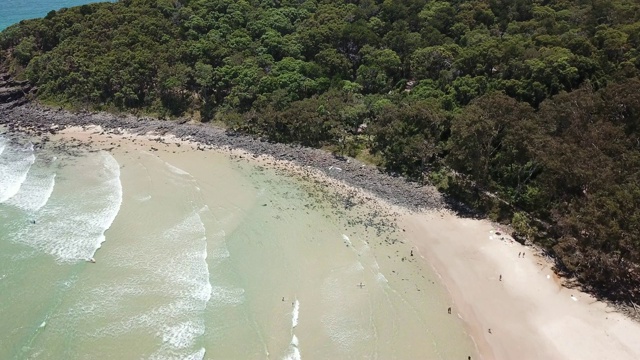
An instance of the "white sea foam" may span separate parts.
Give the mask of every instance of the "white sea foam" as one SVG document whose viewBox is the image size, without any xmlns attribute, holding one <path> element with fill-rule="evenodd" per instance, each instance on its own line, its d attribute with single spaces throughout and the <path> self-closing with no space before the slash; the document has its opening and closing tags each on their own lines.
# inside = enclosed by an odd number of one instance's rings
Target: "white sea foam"
<svg viewBox="0 0 640 360">
<path fill-rule="evenodd" d="M 155 271 L 160 277 L 165 279 L 164 284 L 160 289 L 161 292 L 174 298 L 170 303 L 157 309 L 161 316 L 152 316 L 152 322 L 159 324 L 163 324 L 159 333 L 163 340 L 163 346 L 156 354 L 158 358 L 186 358 L 201 359 L 205 356 L 203 348 L 188 355 L 183 352 L 193 347 L 196 338 L 204 334 L 205 330 L 204 321 L 197 314 L 205 309 L 214 292 L 209 279 L 210 275 L 207 260 L 207 246 L 206 229 L 198 211 L 194 211 L 180 222 L 164 232 L 162 236 L 163 243 L 176 252 L 172 252 L 171 260 Z"/>
<path fill-rule="evenodd" d="M 103 151 L 97 154 L 93 164 L 87 164 L 88 172 L 92 176 L 91 181 L 85 185 L 68 191 L 63 197 L 52 203 L 49 196 L 41 196 L 50 200 L 39 210 L 37 225 L 24 227 L 9 237 L 14 241 L 24 243 L 37 249 L 53 255 L 60 262 L 70 262 L 89 259 L 93 257 L 95 252 L 105 240 L 105 232 L 111 225 L 119 211 L 122 200 L 122 189 L 119 164 L 109 153 Z M 98 168 L 93 170 L 92 165 Z"/>
<path fill-rule="evenodd" d="M 225 246 L 221 246 L 212 251 L 212 258 L 217 259 L 225 259 L 230 257 L 230 253 L 228 249 Z"/>
<path fill-rule="evenodd" d="M 207 208 L 199 205 L 202 201 L 193 185 L 193 180 L 178 171 L 171 173 L 161 162 L 149 171 L 158 171 L 185 186 L 174 192 L 170 191 L 161 194 L 177 204 L 171 211 L 137 206 L 136 198 L 128 209 L 131 219 L 122 219 L 124 226 L 107 233 L 107 246 L 113 236 L 124 237 L 100 257 L 96 256 L 99 267 L 113 275 L 91 277 L 91 281 L 82 283 L 81 289 L 56 309 L 46 331 L 54 331 L 50 324 L 65 320 L 70 328 L 84 329 L 79 337 L 89 337 L 93 340 L 152 336 L 159 346 L 136 358 L 177 359 L 204 359 L 206 350 L 201 346 L 199 339 L 205 332 L 205 311 L 213 293 L 217 304 L 236 304 L 244 301 L 244 290 L 225 286 L 212 287 L 207 256 L 228 257 L 229 253 L 224 244 L 224 231 L 211 236 L 222 236 L 222 241 L 211 242 L 210 247 L 215 250 L 208 254 L 207 229 L 204 225 L 203 218 L 209 226 Z M 57 177 L 52 176 L 51 193 L 42 191 L 46 196 L 37 196 L 46 204 L 36 213 L 5 232 L 1 214 L 0 220 L 3 236 L 8 233 L 9 240 L 30 245 L 32 252 L 48 252 L 62 262 L 81 260 L 92 257 L 118 213 L 122 202 L 122 185 L 120 181 L 120 166 L 110 154 L 98 152 L 63 160 L 64 167 L 60 167 Z M 143 229 L 131 226 L 131 234 L 125 231 L 139 219 L 134 209 L 147 212 L 139 220 L 154 219 L 154 225 Z M 37 201 L 22 202 L 17 195 L 11 200 L 33 209 L 40 206 Z M 34 170 L 39 167 L 38 161 L 32 168 L 19 193 L 27 188 Z M 156 197 L 156 188 L 150 188 L 150 192 L 141 194 Z M 37 221 L 34 225 L 25 220 L 31 218 Z"/>
<path fill-rule="evenodd" d="M 300 351 L 298 347 L 292 346 L 292 354 L 286 359 L 297 360 L 301 360 L 301 356 Z"/>
<path fill-rule="evenodd" d="M 102 286 L 87 293 L 87 297 L 82 303 L 99 303 L 100 315 L 107 316 L 116 305 L 125 299 L 142 295 L 150 291 L 156 292 L 169 302 L 159 305 L 138 316 L 108 327 L 108 333 L 118 333 L 127 329 L 149 326 L 155 329 L 159 328 L 163 329 L 161 335 L 172 339 L 176 338 L 178 326 L 186 321 L 194 321 L 190 314 L 204 310 L 212 294 L 207 258 L 205 230 L 197 213 L 193 212 L 158 235 L 153 235 L 153 241 L 146 240 L 136 246 L 123 249 L 121 254 L 116 256 L 118 265 L 128 268 L 135 268 L 142 271 L 141 275 L 133 276 L 126 281 Z M 114 303 L 106 302 L 104 298 L 113 299 Z M 153 280 L 153 286 L 149 287 L 149 280 Z M 183 335 L 193 332 L 178 332 Z M 182 318 L 183 322 L 174 322 Z"/>
<path fill-rule="evenodd" d="M 293 334 L 292 339 L 289 348 L 289 353 L 285 356 L 283 360 L 301 360 L 301 354 L 299 348 L 299 341 L 295 334 L 294 336 Z"/>
<path fill-rule="evenodd" d="M 191 245 L 189 249 L 183 249 L 173 255 L 170 261 L 161 268 L 159 274 L 167 278 L 171 284 L 178 284 L 185 288 L 190 297 L 206 302 L 211 298 L 212 288 L 209 279 L 209 271 L 207 261 L 207 249 L 204 225 L 200 216 L 197 212 L 193 212 L 180 223 L 176 225 L 164 232 L 163 236 L 167 241 L 176 242 L 181 246 L 188 245 L 182 243 L 187 239 L 192 239 L 197 243 L 201 244 L 201 248 Z M 182 269 L 185 271 L 176 271 L 176 269 Z"/>
<path fill-rule="evenodd" d="M 45 206 L 52 194 L 55 186 L 56 173 L 41 173 L 39 174 L 32 170 L 28 174 L 26 179 L 22 184 L 18 193 L 7 201 L 6 203 L 12 205 L 29 212 L 36 212 L 44 206 Z"/>
<path fill-rule="evenodd" d="M 387 283 L 388 283 L 388 281 L 385 276 L 381 273 L 377 273 L 376 276 L 376 280 L 380 282 Z"/>
<path fill-rule="evenodd" d="M 211 236 L 212 239 L 221 238 L 225 238 L 226 236 L 226 232 L 222 229 L 221 229 L 212 235 Z"/>
<path fill-rule="evenodd" d="M 36 212 L 46 204 L 53 192 L 55 185 L 56 174 L 52 165 L 56 163 L 56 157 L 38 156 L 27 173 L 26 178 L 22 183 L 17 193 L 5 202 L 19 208 L 27 212 L 32 213 Z"/>
<path fill-rule="evenodd" d="M 150 360 L 203 360 L 207 351 L 203 348 L 201 348 L 194 352 L 186 354 L 184 350 L 180 351 L 160 349 L 149 357 Z"/>
<path fill-rule="evenodd" d="M 82 320 L 101 318 L 108 324 L 88 335 L 94 337 L 106 337 L 127 336 L 133 332 L 153 330 L 162 343 L 156 351 L 148 357 L 152 359 L 203 359 L 205 352 L 204 348 L 196 348 L 196 339 L 204 334 L 206 329 L 202 315 L 212 294 L 207 258 L 205 230 L 197 213 L 193 212 L 182 220 L 160 234 L 154 236 L 154 242 L 141 242 L 148 246 L 130 248 L 131 257 L 119 256 L 118 263 L 127 268 L 137 268 L 141 273 L 131 276 L 125 283 L 121 280 L 94 290 L 81 300 L 73 311 Z M 140 296 L 150 296 L 163 300 L 145 307 L 142 311 L 136 314 L 126 314 L 119 307 Z M 145 256 L 140 256 L 139 252 L 143 252 Z M 136 291 L 141 287 L 142 293 Z"/>
<path fill-rule="evenodd" d="M 147 195 L 145 196 L 141 196 L 136 198 L 137 201 L 141 202 L 145 202 L 151 200 L 151 195 Z"/>
<path fill-rule="evenodd" d="M 375 258 L 373 258 L 372 261 L 371 268 L 377 271 L 378 270 L 380 269 L 379 265 Z"/>
<path fill-rule="evenodd" d="M 206 238 L 204 238 L 204 247 L 201 258 L 202 260 L 203 266 L 205 273 L 202 277 L 203 284 L 199 287 L 199 291 L 195 292 L 195 298 L 205 301 L 205 307 L 207 302 L 211 299 L 212 290 L 212 286 L 210 282 L 210 274 L 208 266 L 206 259 L 207 259 L 207 253 Z"/>
<path fill-rule="evenodd" d="M 163 232 L 163 237 L 170 241 L 180 240 L 180 237 L 184 237 L 186 235 L 197 235 L 201 239 L 205 234 L 206 230 L 198 212 L 194 211 L 186 217 L 179 223 Z"/>
<path fill-rule="evenodd" d="M 342 234 L 343 241 L 349 246 L 352 246 L 352 244 L 348 236 L 344 234 Z"/>
<path fill-rule="evenodd" d="M 205 356 L 206 352 L 206 348 L 202 348 L 197 351 L 193 353 L 186 356 L 187 357 L 180 358 L 183 360 L 203 360 Z"/>
<path fill-rule="evenodd" d="M 212 305 L 236 305 L 240 304 L 244 302 L 244 298 L 245 290 L 241 288 L 230 288 L 219 286 L 213 286 L 212 293 Z"/>
<path fill-rule="evenodd" d="M 204 333 L 204 322 L 196 323 L 192 321 L 187 321 L 171 326 L 165 327 L 162 331 L 162 338 L 164 343 L 168 343 L 173 348 L 180 349 L 191 347 L 196 337 Z"/>
<path fill-rule="evenodd" d="M 292 312 L 292 328 L 295 328 L 298 324 L 299 315 L 299 311 L 300 303 L 298 299 L 296 299 L 294 305 Z"/>
<path fill-rule="evenodd" d="M 3 203 L 18 193 L 22 184 L 25 180 L 30 169 L 35 160 L 35 156 L 33 153 L 33 145 L 30 144 L 26 147 L 20 147 L 7 145 L 7 149 L 0 156 L 0 203 Z"/>
<path fill-rule="evenodd" d="M 191 176 L 191 174 L 190 173 L 179 168 L 167 162 L 165 162 L 166 166 L 168 167 L 170 171 L 176 174 L 186 176 Z"/>
<path fill-rule="evenodd" d="M 350 320 L 348 316 L 341 316 L 325 315 L 321 320 L 328 336 L 331 338 L 332 342 L 344 351 L 348 351 L 353 345 L 366 339 L 367 339 L 367 334 L 357 327 L 357 320 Z"/>
<path fill-rule="evenodd" d="M 65 318 L 72 319 L 86 319 L 100 317 L 108 317 L 112 314 L 118 313 L 120 309 L 123 299 L 139 297 L 145 295 L 145 290 L 139 282 L 123 282 L 108 284 L 104 284 L 84 292 L 83 296 L 81 296 L 78 303 L 69 309 L 65 315 Z"/>
<path fill-rule="evenodd" d="M 360 272 L 364 270 L 364 266 L 363 265 L 360 261 L 356 261 L 356 262 L 349 266 L 350 267 L 345 268 L 345 272 L 348 273 L 356 273 Z"/>
</svg>

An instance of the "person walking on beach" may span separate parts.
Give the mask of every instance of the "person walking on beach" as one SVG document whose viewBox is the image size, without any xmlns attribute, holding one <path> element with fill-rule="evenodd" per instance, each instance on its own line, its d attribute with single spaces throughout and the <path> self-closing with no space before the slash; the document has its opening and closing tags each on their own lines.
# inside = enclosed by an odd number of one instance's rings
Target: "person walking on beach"
<svg viewBox="0 0 640 360">
<path fill-rule="evenodd" d="M 451 314 L 451 307 L 449 307 L 448 310 L 448 314 Z"/>
<path fill-rule="evenodd" d="M 500 273 L 499 277 L 499 281 L 502 281 L 502 276 Z"/>
</svg>

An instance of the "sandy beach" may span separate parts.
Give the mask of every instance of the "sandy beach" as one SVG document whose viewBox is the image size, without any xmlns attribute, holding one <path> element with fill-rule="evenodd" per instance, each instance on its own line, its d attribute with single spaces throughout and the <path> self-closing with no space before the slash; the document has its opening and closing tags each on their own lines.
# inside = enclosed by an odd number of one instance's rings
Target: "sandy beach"
<svg viewBox="0 0 640 360">
<path fill-rule="evenodd" d="M 372 206 L 400 214 L 398 226 L 404 229 L 407 242 L 438 275 L 451 296 L 452 314 L 463 320 L 477 348 L 479 358 L 487 359 L 640 359 L 640 325 L 587 294 L 563 287 L 553 271 L 549 260 L 538 255 L 533 248 L 523 246 L 501 231 L 500 227 L 488 221 L 461 218 L 446 210 L 415 212 L 391 205 L 359 189 L 350 188 L 336 180 L 327 177 L 321 172 L 298 167 L 291 163 L 266 156 L 256 157 L 245 151 L 234 149 L 217 149 L 264 165 L 277 167 L 301 175 L 311 175 L 335 188 L 341 187 L 343 191 L 355 191 Z M 78 127 L 64 131 L 84 140 L 103 129 L 93 129 L 89 132 Z M 164 137 L 169 145 L 182 141 L 173 137 Z M 198 149 L 198 143 L 181 142 L 192 149 Z M 149 142 L 155 135 L 135 136 Z M 123 138 L 134 136 L 126 133 Z"/>
<path fill-rule="evenodd" d="M 487 221 L 460 218 L 446 211 L 404 215 L 402 223 L 407 232 L 407 237 L 415 246 L 421 256 L 435 268 L 453 298 L 452 312 L 464 320 L 476 344 L 483 359 L 640 359 L 640 324 L 617 312 L 612 308 L 585 293 L 563 287 L 553 272 L 547 259 L 536 255 L 530 247 L 523 246 L 504 234 L 496 235 L 499 228 Z M 524 257 L 519 257 L 519 253 L 525 253 Z"/>
<path fill-rule="evenodd" d="M 284 274 L 273 277 L 266 293 L 276 292 L 286 299 L 296 299 L 300 305 L 300 323 L 295 329 L 303 359 L 344 358 L 357 358 L 364 354 L 364 358 L 402 359 L 417 358 L 440 359 L 478 357 L 461 319 L 450 317 L 446 312 L 448 301 L 446 292 L 427 263 L 410 256 L 411 245 L 401 241 L 402 231 L 393 222 L 401 210 L 379 200 L 371 194 L 326 176 L 318 168 L 300 167 L 289 161 L 278 160 L 268 155 L 257 155 L 238 148 L 215 147 L 178 139 L 170 135 L 161 136 L 157 134 L 138 135 L 125 131 L 110 131 L 97 126 L 62 128 L 52 139 L 66 149 L 84 148 L 110 150 L 122 164 L 125 199 L 122 211 L 127 211 L 126 190 L 134 179 L 126 174 L 140 155 L 155 156 L 194 176 L 202 190 L 207 204 L 215 204 L 222 194 L 208 195 L 217 187 L 207 182 L 216 182 L 215 167 L 208 166 L 201 159 L 222 156 L 235 163 L 277 172 L 283 179 L 293 178 L 320 203 L 328 200 L 333 205 L 329 212 L 351 223 L 338 223 L 335 230 L 325 228 L 320 218 L 311 222 L 317 227 L 297 228 L 295 232 L 305 231 L 305 236 L 290 234 L 286 252 L 280 248 L 279 254 L 294 252 L 305 270 L 289 280 Z M 263 320 L 277 324 L 270 332 L 283 333 L 288 325 L 275 310 L 281 306 L 280 296 L 265 303 L 263 295 L 259 313 L 278 320 Z M 267 262 L 261 266 L 263 273 L 272 273 L 277 266 L 266 266 L 276 256 L 263 249 L 260 256 L 250 260 L 251 265 Z M 266 359 L 286 344 L 272 334 L 265 346 Z M 98 263 L 108 262 L 104 257 L 110 244 L 107 239 L 105 249 L 95 253 Z M 318 237 L 323 247 L 311 249 L 309 238 Z M 278 226 L 279 222 L 271 220 L 270 225 L 264 224 L 260 230 L 268 234 L 268 226 Z M 335 237 L 340 240 L 341 250 L 326 241 Z M 276 217 L 287 219 L 287 212 L 284 208 Z M 276 207 L 275 203 L 265 202 L 257 207 Z M 251 258 L 251 254 L 244 248 L 243 257 Z M 261 357 L 240 357 L 231 354 L 229 358 L 265 358 Z M 353 203 L 353 209 L 345 209 L 345 203 Z M 231 234 L 235 231 L 227 226 L 224 233 Z M 251 238 L 257 241 L 261 238 L 254 233 Z M 351 216 L 353 210 L 359 214 L 356 219 Z M 228 239 L 231 253 L 234 241 Z M 328 332 L 332 341 L 328 343 L 325 337 Z M 250 185 L 245 196 L 254 191 Z M 336 349 L 334 342 L 342 344 Z"/>
<path fill-rule="evenodd" d="M 298 163 L 233 148 L 200 145 L 169 136 L 162 136 L 162 142 L 158 141 L 158 135 L 136 135 L 119 131 L 115 134 L 104 133 L 102 141 L 105 146 L 138 139 L 148 142 L 146 146 L 171 146 L 174 150 L 179 143 L 193 151 L 220 151 L 268 166 L 280 168 L 295 174 L 312 177 L 328 186 L 357 194 L 366 205 L 393 215 L 405 241 L 403 251 L 415 251 L 415 259 L 422 259 L 421 264 L 432 268 L 448 291 L 452 315 L 446 314 L 446 308 L 441 309 L 444 315 L 458 318 L 463 322 L 478 351 L 473 358 L 492 359 L 640 359 L 640 324 L 617 312 L 613 308 L 583 292 L 563 287 L 553 271 L 549 260 L 536 254 L 535 249 L 523 246 L 512 239 L 497 226 L 488 221 L 463 218 L 443 208 L 417 211 L 394 205 L 378 198 L 379 194 L 352 187 L 338 179 L 329 177 L 326 169 L 303 167 Z M 70 134 L 84 142 L 91 141 L 103 129 L 75 127 L 64 131 L 64 137 Z"/>
</svg>

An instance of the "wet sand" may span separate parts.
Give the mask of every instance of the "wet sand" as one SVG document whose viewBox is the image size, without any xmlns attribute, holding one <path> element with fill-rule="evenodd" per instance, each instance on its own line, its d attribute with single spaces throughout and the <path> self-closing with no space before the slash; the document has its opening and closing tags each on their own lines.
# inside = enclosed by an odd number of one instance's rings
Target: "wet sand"
<svg viewBox="0 0 640 360">
<path fill-rule="evenodd" d="M 194 178 L 206 203 L 214 213 L 216 200 L 225 195 L 233 202 L 232 194 L 213 193 L 217 179 L 214 163 L 204 160 L 226 156 L 239 172 L 257 167 L 260 171 L 249 170 L 252 178 L 243 194 L 254 203 L 241 206 L 243 213 L 264 212 L 264 217 L 251 218 L 255 224 L 244 223 L 237 229 L 230 225 L 224 228 L 231 266 L 243 280 L 245 302 L 238 308 L 227 309 L 225 313 L 211 315 L 216 320 L 208 323 L 202 346 L 207 347 L 207 356 L 244 359 L 281 358 L 284 349 L 290 359 L 359 358 L 405 359 L 414 358 L 442 359 L 478 357 L 461 319 L 449 316 L 446 311 L 449 301 L 446 291 L 428 264 L 411 255 L 411 246 L 402 240 L 403 232 L 394 224 L 398 214 L 389 206 L 370 195 L 325 176 L 317 169 L 300 167 L 286 161 L 278 161 L 268 156 L 258 156 L 239 149 L 218 149 L 166 136 L 159 141 L 157 135 L 142 136 L 126 133 L 112 134 L 97 127 L 65 129 L 51 138 L 65 141 L 69 150 L 81 147 L 110 150 L 117 159 L 130 159 L 121 163 L 125 199 L 122 212 L 130 213 L 127 207 L 127 191 L 136 180 L 131 171 L 138 157 L 154 156 L 189 174 Z M 116 243 L 107 239 L 103 248 L 96 253 L 97 264 L 109 263 L 107 254 Z M 114 221 L 114 234 L 127 215 Z M 297 192 L 287 183 L 292 181 L 303 191 Z M 215 297 L 206 308 L 216 308 Z M 246 330 L 253 327 L 261 330 L 252 334 Z M 211 276 L 224 269 L 217 265 Z M 212 323 L 227 324 L 218 329 Z M 255 320 L 243 324 L 244 318 Z M 309 201 L 301 199 L 309 193 Z M 152 176 L 159 183 L 166 181 Z M 263 175 L 268 182 L 260 182 Z M 244 346 L 245 353 L 237 352 Z M 208 239 L 209 247 L 215 243 Z"/>
<path fill-rule="evenodd" d="M 267 156 L 258 156 L 239 150 L 226 150 L 235 156 L 267 166 L 277 167 L 298 175 L 313 178 L 323 185 L 351 194 L 356 193 L 356 197 L 370 208 L 376 209 L 397 221 L 397 229 L 404 229 L 401 238 L 407 242 L 401 249 L 406 254 L 401 258 L 420 262 L 422 266 L 431 267 L 440 277 L 440 282 L 447 288 L 449 295 L 441 311 L 444 315 L 439 322 L 454 318 L 462 321 L 479 351 L 472 358 L 492 359 L 640 359 L 640 325 L 586 294 L 579 291 L 565 288 L 555 276 L 547 259 L 537 255 L 532 248 L 520 245 L 505 234 L 495 235 L 499 228 L 487 221 L 464 219 L 444 210 L 416 212 L 391 205 L 362 190 L 352 188 L 336 180 L 328 178 L 318 170 L 298 167 L 287 161 L 276 160 Z M 452 315 L 446 314 L 446 305 L 452 306 Z M 96 134 L 75 129 L 76 134 Z M 415 256 L 407 255 L 412 248 Z M 168 142 L 180 141 L 168 138 Z M 524 258 L 518 255 L 524 251 Z"/>
</svg>

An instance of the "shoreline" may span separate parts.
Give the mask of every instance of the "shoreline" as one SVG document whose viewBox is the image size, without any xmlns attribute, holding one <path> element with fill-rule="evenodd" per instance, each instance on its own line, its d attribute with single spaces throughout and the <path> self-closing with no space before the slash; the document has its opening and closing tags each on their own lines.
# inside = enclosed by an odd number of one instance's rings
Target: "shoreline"
<svg viewBox="0 0 640 360">
<path fill-rule="evenodd" d="M 564 287 L 552 270 L 552 264 L 534 249 L 522 245 L 506 234 L 497 235 L 498 227 L 487 221 L 460 218 L 447 211 L 433 211 L 404 217 L 404 224 L 420 256 L 433 265 L 454 300 L 454 312 L 463 319 L 481 354 L 480 359 L 640 359 L 640 324 L 603 302 L 584 292 Z"/>
<path fill-rule="evenodd" d="M 189 142 L 196 150 L 215 149 L 256 161 L 265 166 L 280 166 L 303 176 L 320 177 L 337 192 L 358 195 L 369 205 L 380 206 L 386 211 L 400 212 L 399 226 L 406 230 L 407 241 L 440 278 L 452 301 L 453 313 L 465 322 L 467 333 L 475 343 L 481 359 L 561 359 L 577 357 L 583 359 L 640 359 L 640 343 L 632 341 L 640 337 L 640 325 L 607 305 L 580 291 L 566 288 L 557 282 L 547 259 L 533 254 L 535 250 L 517 243 L 506 234 L 493 238 L 489 231 L 495 226 L 488 221 L 463 218 L 447 210 L 443 197 L 432 186 L 421 186 L 384 174 L 375 168 L 352 159 L 341 159 L 321 150 L 265 142 L 243 135 L 230 135 L 222 129 L 210 126 L 100 113 L 72 113 L 29 104 L 0 112 L 0 124 L 6 125 L 10 131 L 28 131 L 45 139 L 67 127 L 77 126 L 89 134 L 88 126 L 100 126 L 103 134 L 142 136 L 150 142 L 165 142 L 170 135 L 175 136 L 175 142 Z M 512 259 L 522 251 L 527 253 L 525 258 Z M 504 274 L 503 282 L 496 278 Z"/>
<path fill-rule="evenodd" d="M 52 135 L 67 127 L 74 126 L 86 127 L 96 125 L 102 127 L 106 133 L 118 134 L 123 131 L 133 134 L 148 134 L 151 140 L 162 141 L 162 136 L 170 134 L 179 139 L 217 148 L 242 149 L 256 157 L 260 155 L 268 155 L 277 160 L 289 161 L 303 168 L 316 168 L 327 176 L 357 188 L 363 189 L 394 205 L 399 205 L 413 210 L 443 208 L 446 201 L 434 187 L 429 185 L 420 185 L 408 181 L 401 177 L 392 177 L 382 172 L 373 166 L 362 163 L 357 160 L 335 156 L 323 150 L 307 148 L 297 145 L 280 144 L 257 139 L 247 135 L 229 133 L 223 129 L 203 124 L 180 123 L 172 120 L 159 120 L 147 117 L 117 116 L 112 114 L 87 112 L 75 113 L 64 110 L 57 110 L 30 103 L 10 109 L 0 110 L 0 124 L 8 127 L 9 131 L 28 131 L 38 136 Z"/>
<path fill-rule="evenodd" d="M 298 179 L 297 183 L 319 202 L 332 204 L 334 217 L 354 206 L 360 214 L 348 219 L 349 226 L 368 226 L 378 233 L 386 234 L 393 238 L 399 235 L 396 219 L 407 210 L 384 202 L 364 190 L 352 187 L 325 175 L 320 170 L 308 167 L 304 168 L 285 160 L 276 160 L 268 155 L 257 155 L 238 149 L 208 147 L 204 148 L 199 144 L 189 141 L 180 140 L 170 135 L 162 136 L 162 142 L 158 143 L 155 135 L 142 135 L 123 132 L 117 135 L 111 135 L 99 126 L 69 127 L 59 132 L 55 142 L 68 142 L 73 147 L 85 145 L 95 150 L 115 145 L 121 153 L 125 148 L 136 147 L 143 151 L 153 146 L 156 150 L 150 151 L 161 157 L 177 153 L 191 152 L 198 157 L 198 149 L 228 157 L 231 161 L 250 164 L 259 169 L 270 169 L 280 176 Z M 372 249 L 382 246 L 389 257 L 388 261 L 386 255 L 378 259 L 377 265 L 399 273 L 393 274 L 386 272 L 385 281 L 396 281 L 396 285 L 403 287 L 398 280 L 407 280 L 404 274 L 412 274 L 416 276 L 404 290 L 416 288 L 418 292 L 423 290 L 425 276 L 437 282 L 438 289 L 429 299 L 438 299 L 439 305 L 427 307 L 428 311 L 438 313 L 435 318 L 437 324 L 450 319 L 438 309 L 446 309 L 446 304 L 450 303 L 449 296 L 437 279 L 429 264 L 416 257 L 406 262 L 398 252 L 409 254 L 410 245 L 400 237 L 392 241 L 388 239 L 372 245 Z M 463 339 L 467 345 L 455 347 L 459 349 L 465 348 L 464 357 L 480 358 L 463 322 L 459 319 L 454 319 L 451 329 L 457 329 L 454 333 Z M 439 332 L 440 340 L 434 344 L 452 345 L 443 334 L 452 333 L 442 329 L 446 332 Z M 411 270 L 423 269 L 419 272 L 410 272 L 405 268 L 414 264 Z M 420 332 L 414 332 L 416 342 L 421 340 Z M 400 262 L 405 266 L 399 272 Z M 391 352 L 394 348 L 387 348 Z"/>
</svg>

